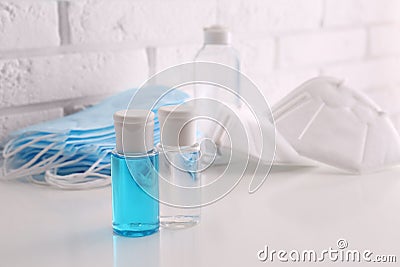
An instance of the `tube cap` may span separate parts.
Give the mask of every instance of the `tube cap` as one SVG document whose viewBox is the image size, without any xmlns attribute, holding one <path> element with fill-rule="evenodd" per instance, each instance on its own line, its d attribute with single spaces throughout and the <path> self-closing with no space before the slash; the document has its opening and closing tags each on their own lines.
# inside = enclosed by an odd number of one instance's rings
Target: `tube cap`
<svg viewBox="0 0 400 267">
<path fill-rule="evenodd" d="M 193 146 L 196 142 L 196 125 L 194 119 L 194 111 L 192 107 L 188 105 L 180 105 L 176 106 L 164 106 L 158 109 L 158 116 L 160 124 L 160 129 L 161 145 L 170 146 Z"/>
<path fill-rule="evenodd" d="M 221 25 L 213 25 L 213 26 L 205 28 L 204 29 L 204 44 L 217 44 L 226 45 L 231 43 L 231 34 L 228 29 L 228 28 L 220 26 Z"/>
<path fill-rule="evenodd" d="M 117 152 L 122 153 L 144 153 L 150 151 L 154 146 L 154 113 L 150 111 L 146 110 L 122 110 L 117 112 L 113 115 L 116 138 L 116 148 Z"/>
</svg>

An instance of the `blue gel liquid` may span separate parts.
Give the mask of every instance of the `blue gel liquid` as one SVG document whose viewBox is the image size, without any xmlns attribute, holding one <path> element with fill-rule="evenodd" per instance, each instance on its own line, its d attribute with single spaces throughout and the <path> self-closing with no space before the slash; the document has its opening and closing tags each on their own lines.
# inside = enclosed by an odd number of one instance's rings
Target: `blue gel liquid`
<svg viewBox="0 0 400 267">
<path fill-rule="evenodd" d="M 146 154 L 145 153 L 132 156 L 126 156 L 113 152 L 111 159 L 112 191 L 113 225 L 114 233 L 124 236 L 137 237 L 149 235 L 158 231 L 159 227 L 159 213 L 158 190 L 158 153 L 153 151 Z"/>
</svg>

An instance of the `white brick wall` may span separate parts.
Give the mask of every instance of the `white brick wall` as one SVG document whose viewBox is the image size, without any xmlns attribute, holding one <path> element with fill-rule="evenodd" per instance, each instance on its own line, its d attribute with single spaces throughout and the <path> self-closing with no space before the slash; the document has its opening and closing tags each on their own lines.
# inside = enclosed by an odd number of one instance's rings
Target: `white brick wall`
<svg viewBox="0 0 400 267">
<path fill-rule="evenodd" d="M 370 52 L 371 56 L 383 56 L 400 55 L 400 25 L 381 25 L 379 26 L 375 26 L 370 29 L 370 41 L 371 39 L 370 48 Z"/>
<path fill-rule="evenodd" d="M 264 38 L 262 39 L 241 39 L 236 42 L 235 46 L 241 59 L 241 70 L 245 73 L 254 74 L 254 75 L 259 73 L 262 74 L 271 72 L 275 66 L 275 56 L 276 46 L 275 42 L 273 38 Z"/>
<path fill-rule="evenodd" d="M 193 61 L 194 58 L 197 52 L 201 47 L 201 45 L 188 44 L 190 45 L 180 45 L 166 46 L 160 47 L 156 49 L 157 53 L 156 64 L 158 71 L 161 71 L 169 67 L 186 62 Z"/>
<path fill-rule="evenodd" d="M 319 27 L 321 23 L 323 8 L 323 0 L 254 0 L 250 1 L 246 0 L 219 0 L 218 11 L 218 22 L 226 25 L 235 30 L 235 32 L 248 36 L 254 34 L 269 34 L 272 32 L 277 32 L 292 31 L 308 29 L 315 29 Z"/>
<path fill-rule="evenodd" d="M 135 86 L 139 86 L 146 78 L 148 73 L 145 52 L 143 48 L 142 50 L 96 53 L 76 53 L 52 56 L 35 57 L 6 60 L 0 60 L 0 104 L 3 107 L 31 104 L 100 94 L 111 94 Z"/>
<path fill-rule="evenodd" d="M 399 21 L 400 1 L 396 0 L 326 0 L 325 15 L 324 25 L 329 26 L 363 25 L 371 23 L 378 23 Z"/>
<path fill-rule="evenodd" d="M 5 50 L 30 48 L 54 46 L 59 44 L 58 25 L 57 3 L 50 1 L 43 1 L 39 2 L 29 1 L 0 1 L 0 50 Z"/>
<path fill-rule="evenodd" d="M 353 86 L 365 90 L 384 90 L 388 88 L 400 88 L 400 1 L 396 0 L 174 0 L 167 1 L 159 0 L 104 0 L 56 1 L 0 0 L 0 140 L 12 130 L 40 121 L 60 116 L 71 111 L 76 103 L 84 104 L 121 90 L 140 85 L 147 77 L 149 70 L 146 47 L 154 47 L 156 57 L 155 67 L 159 71 L 173 65 L 192 60 L 195 54 L 202 44 L 202 27 L 220 23 L 230 27 L 234 36 L 234 45 L 241 55 L 243 72 L 258 85 L 272 104 L 293 88 L 307 79 L 320 74 L 332 75 L 344 78 Z"/>
<path fill-rule="evenodd" d="M 347 83 L 355 88 L 367 90 L 371 88 L 385 89 L 396 84 L 400 84 L 400 77 L 399 73 L 400 67 L 400 58 L 390 58 L 388 59 L 377 59 L 346 64 L 335 66 L 327 67 L 323 69 L 323 74 L 343 78 Z"/>
<path fill-rule="evenodd" d="M 280 40 L 280 44 L 279 65 L 284 68 L 297 66 L 323 65 L 328 63 L 361 59 L 366 54 L 367 42 L 366 31 L 362 29 L 351 30 L 331 31 L 321 31 L 308 34 L 299 34 L 283 37 Z"/>
<path fill-rule="evenodd" d="M 133 40 L 145 44 L 178 44 L 186 42 L 201 43 L 201 30 L 204 25 L 208 25 L 215 22 L 216 12 L 216 0 L 196 0 L 186 1 L 178 0 L 160 1 L 143 1 L 121 0 L 117 1 L 101 0 L 90 0 L 88 1 L 79 1 L 71 2 L 69 8 L 69 18 L 71 29 L 71 39 L 73 43 L 121 42 L 122 41 Z"/>
<path fill-rule="evenodd" d="M 312 77 L 315 77 L 319 75 L 319 69 L 312 69 L 304 68 L 297 70 L 276 70 L 266 74 L 261 73 L 250 76 L 252 80 L 263 93 L 271 106 L 283 97 L 293 89 Z"/>
</svg>

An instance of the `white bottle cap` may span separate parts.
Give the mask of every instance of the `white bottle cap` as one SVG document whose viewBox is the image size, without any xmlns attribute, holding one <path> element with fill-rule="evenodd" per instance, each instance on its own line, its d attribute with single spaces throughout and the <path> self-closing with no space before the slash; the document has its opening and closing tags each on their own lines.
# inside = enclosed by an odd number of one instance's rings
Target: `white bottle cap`
<svg viewBox="0 0 400 267">
<path fill-rule="evenodd" d="M 231 43 L 231 34 L 228 29 L 228 28 L 217 25 L 213 25 L 213 26 L 205 28 L 204 29 L 204 44 L 213 44 L 226 45 Z"/>
<path fill-rule="evenodd" d="M 158 116 L 160 124 L 160 133 L 161 145 L 170 146 L 193 146 L 196 142 L 196 124 L 194 120 L 194 109 L 187 105 L 180 105 L 176 106 L 164 106 L 158 109 Z"/>
<path fill-rule="evenodd" d="M 116 148 L 117 152 L 122 153 L 145 153 L 153 149 L 154 145 L 154 113 L 150 111 L 146 110 L 122 110 L 115 113 L 113 117 L 116 137 Z"/>
</svg>

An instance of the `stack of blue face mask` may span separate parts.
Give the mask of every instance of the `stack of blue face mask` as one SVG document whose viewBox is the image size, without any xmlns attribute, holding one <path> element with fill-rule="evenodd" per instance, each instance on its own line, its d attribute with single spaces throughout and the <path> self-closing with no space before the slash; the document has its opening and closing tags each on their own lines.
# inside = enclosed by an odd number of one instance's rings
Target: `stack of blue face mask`
<svg viewBox="0 0 400 267">
<path fill-rule="evenodd" d="M 11 134 L 9 141 L 5 144 L 3 152 L 4 166 L 2 179 L 10 179 L 27 178 L 36 183 L 48 184 L 65 189 L 84 189 L 105 186 L 110 184 L 110 152 L 115 148 L 115 136 L 113 122 L 113 115 L 116 111 L 128 108 L 131 99 L 138 90 L 132 89 L 110 97 L 98 104 L 80 112 L 55 120 L 28 127 Z M 176 105 L 184 102 L 187 97 L 185 93 L 174 89 L 158 101 L 152 110 L 156 114 L 159 107 L 166 105 Z M 150 106 L 148 102 L 165 92 L 165 87 L 148 87 L 138 97 L 144 98 L 139 101 L 135 98 L 135 103 L 144 103 L 130 108 L 141 109 L 146 109 Z M 158 143 L 160 138 L 159 119 L 155 117 L 154 142 Z"/>
</svg>

